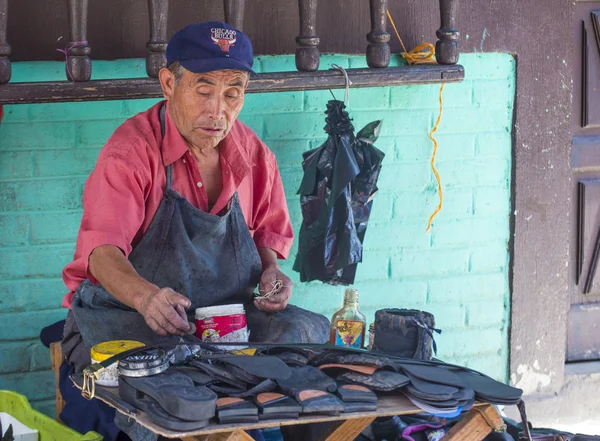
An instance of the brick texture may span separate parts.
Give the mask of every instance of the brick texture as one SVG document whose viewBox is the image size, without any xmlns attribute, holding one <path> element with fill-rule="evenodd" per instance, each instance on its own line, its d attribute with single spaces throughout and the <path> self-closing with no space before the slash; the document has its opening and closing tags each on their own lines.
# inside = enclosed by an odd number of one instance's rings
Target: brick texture
<svg viewBox="0 0 600 441">
<path fill-rule="evenodd" d="M 444 206 L 429 234 L 424 234 L 428 218 L 438 204 L 437 186 L 429 165 L 433 146 L 428 136 L 439 111 L 439 85 L 429 85 L 351 89 L 349 111 L 357 131 L 373 120 L 384 120 L 377 146 L 386 154 L 370 223 L 366 236 L 363 263 L 359 264 L 355 286 L 359 289 L 361 309 L 371 323 L 376 310 L 383 307 L 418 308 L 433 312 L 443 332 L 437 339 L 439 358 L 477 368 L 499 379 L 507 380 L 509 296 L 508 267 L 512 114 L 515 88 L 515 62 L 511 56 L 500 54 L 462 54 L 467 78 L 462 83 L 445 85 L 444 111 L 437 136 L 439 143 L 437 162 L 444 190 Z M 66 290 L 61 279 L 61 269 L 71 259 L 81 216 L 81 190 L 103 144 L 121 122 L 155 103 L 155 99 L 121 101 L 5 106 L 5 117 L 0 126 L 0 338 L 0 361 L 0 389 L 13 389 L 26 394 L 36 407 L 50 414 L 53 410 L 54 379 L 49 369 L 48 351 L 37 340 L 41 328 L 66 316 L 59 304 Z M 324 113 L 326 101 L 332 97 L 329 91 L 250 94 L 240 118 L 268 144 L 278 160 L 296 233 L 302 221 L 297 190 L 302 178 L 302 152 L 318 147 L 326 139 Z M 340 307 L 344 288 L 315 283 L 301 284 L 292 267 L 297 247 L 294 243 L 292 257 L 282 265 L 295 283 L 293 303 L 330 316 Z M 48 62 L 14 62 L 14 81 L 47 81 L 64 77 L 64 64 Z M 112 62 L 95 61 L 94 79 L 144 76 L 144 60 L 119 60 Z M 257 71 L 295 70 L 293 56 L 267 56 L 257 59 Z M 347 67 L 365 67 L 364 56 L 322 55 L 321 68 L 327 70 L 332 62 Z M 334 90 L 335 97 L 343 98 L 343 90 Z"/>
</svg>

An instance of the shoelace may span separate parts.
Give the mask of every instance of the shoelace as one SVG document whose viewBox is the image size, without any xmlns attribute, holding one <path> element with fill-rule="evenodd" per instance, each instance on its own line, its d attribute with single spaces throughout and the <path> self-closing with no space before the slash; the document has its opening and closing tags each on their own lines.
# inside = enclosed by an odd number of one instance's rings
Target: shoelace
<svg viewBox="0 0 600 441">
<path fill-rule="evenodd" d="M 421 328 L 431 337 L 434 352 L 437 356 L 437 347 L 433 333 L 441 334 L 442 330 L 433 327 L 424 322 L 421 317 L 413 317 L 412 320 L 415 325 Z"/>
</svg>

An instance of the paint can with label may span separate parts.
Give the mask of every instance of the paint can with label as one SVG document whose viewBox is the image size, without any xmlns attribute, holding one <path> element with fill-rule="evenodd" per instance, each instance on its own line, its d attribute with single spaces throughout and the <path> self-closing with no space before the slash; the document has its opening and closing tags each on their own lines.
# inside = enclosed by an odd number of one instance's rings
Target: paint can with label
<svg viewBox="0 0 600 441">
<path fill-rule="evenodd" d="M 141 342 L 129 340 L 115 340 L 100 343 L 92 347 L 90 354 L 92 363 L 101 363 L 116 355 L 129 350 L 145 346 L 145 344 Z M 118 387 L 118 374 L 117 363 L 115 362 L 102 371 L 96 381 L 96 384 L 111 387 Z"/>
<path fill-rule="evenodd" d="M 231 304 L 201 308 L 197 308 L 195 312 L 196 336 L 204 342 L 248 342 L 249 335 L 248 334 L 245 310 L 243 304 Z M 242 347 L 222 346 L 221 349 L 232 350 L 239 349 Z"/>
</svg>

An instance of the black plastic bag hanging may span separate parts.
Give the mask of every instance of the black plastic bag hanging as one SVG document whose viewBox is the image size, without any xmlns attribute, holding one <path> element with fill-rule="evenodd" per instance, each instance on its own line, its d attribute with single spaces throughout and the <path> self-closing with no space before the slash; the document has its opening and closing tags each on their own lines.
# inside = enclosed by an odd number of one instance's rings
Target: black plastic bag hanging
<svg viewBox="0 0 600 441">
<path fill-rule="evenodd" d="M 366 125 L 356 136 L 344 102 L 333 99 L 327 103 L 325 131 L 330 135 L 323 145 L 302 155 L 304 175 L 299 190 L 303 219 L 299 237 L 299 248 L 293 269 L 300 273 L 301 282 L 317 280 L 332 284 L 348 285 L 354 283 L 357 264 L 362 261 L 363 243 L 374 197 L 377 192 L 377 182 L 384 154 L 373 145 L 378 136 L 382 121 L 375 121 Z"/>
</svg>

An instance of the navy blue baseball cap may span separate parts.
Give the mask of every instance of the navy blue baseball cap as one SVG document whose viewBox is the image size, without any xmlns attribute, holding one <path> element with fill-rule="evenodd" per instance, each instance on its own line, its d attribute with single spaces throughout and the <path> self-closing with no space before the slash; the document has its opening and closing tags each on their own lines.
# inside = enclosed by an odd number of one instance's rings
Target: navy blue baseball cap
<svg viewBox="0 0 600 441">
<path fill-rule="evenodd" d="M 253 57 L 252 46 L 248 36 L 225 23 L 218 21 L 209 21 L 188 25 L 173 35 L 168 44 L 166 52 L 167 60 L 167 66 L 176 61 L 180 63 L 185 69 L 195 73 L 203 73 L 212 71 L 229 69 L 246 71 L 252 74 Z"/>
</svg>

